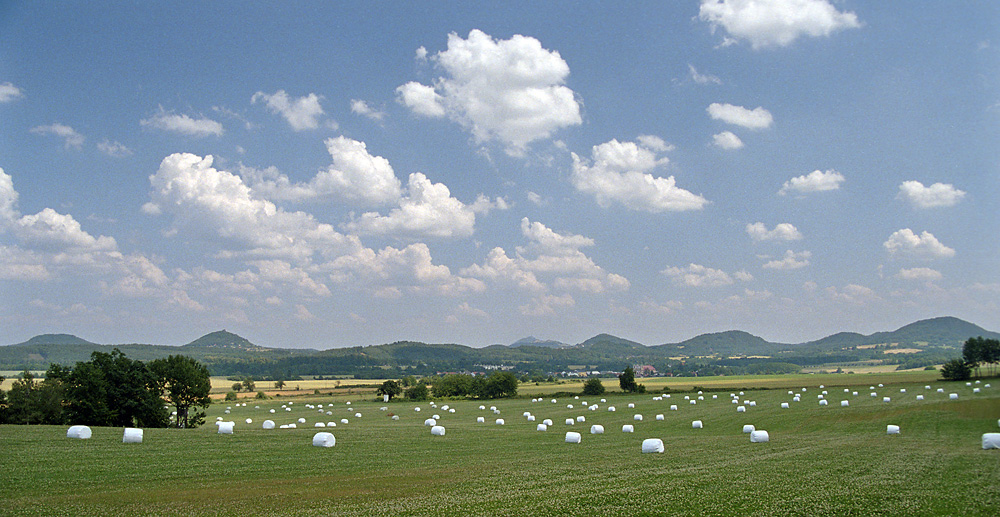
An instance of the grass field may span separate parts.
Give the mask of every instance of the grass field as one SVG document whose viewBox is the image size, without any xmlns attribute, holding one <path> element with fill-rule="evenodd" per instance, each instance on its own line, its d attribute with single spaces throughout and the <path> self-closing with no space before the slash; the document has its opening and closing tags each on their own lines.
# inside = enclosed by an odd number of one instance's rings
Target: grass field
<svg viewBox="0 0 1000 517">
<path fill-rule="evenodd" d="M 942 383 L 900 375 L 728 379 L 735 395 L 746 385 L 741 401 L 757 402 L 740 414 L 722 387 L 704 382 L 704 399 L 692 405 L 684 397 L 698 400 L 696 392 L 676 392 L 657 402 L 651 394 L 572 398 L 534 402 L 529 398 L 495 401 L 437 401 L 438 407 L 397 401 L 388 404 L 338 395 L 246 402 L 246 407 L 218 403 L 210 408 L 210 421 L 219 416 L 236 422 L 234 435 L 217 435 L 214 424 L 193 430 L 146 429 L 143 444 L 121 444 L 121 428 L 95 428 L 91 440 L 68 440 L 65 427 L 0 426 L 3 465 L 0 469 L 0 507 L 6 515 L 240 515 L 261 513 L 280 515 L 876 515 L 995 515 L 1000 507 L 1000 450 L 981 450 L 980 437 L 985 432 L 1000 432 L 1000 384 L 984 388 L 977 394 L 963 383 Z M 332 431 L 338 441 L 334 448 L 311 447 L 312 436 L 319 430 Z M 745 423 L 770 432 L 770 442 L 753 444 L 741 430 Z M 644 438 L 662 438 L 667 450 L 662 454 L 640 454 Z M 434 437 L 422 421 L 436 413 L 448 432 Z M 297 429 L 261 430 L 265 418 L 284 424 L 306 419 Z M 563 439 L 568 429 L 582 434 L 582 444 L 567 444 Z M 545 433 L 534 430 L 544 418 L 555 422 Z M 900 425 L 901 435 L 886 435 L 887 424 Z M 335 428 L 315 429 L 314 422 L 338 422 Z M 591 424 L 604 425 L 604 435 L 589 434 Z M 848 378 L 867 380 L 850 386 L 833 384 Z M 826 389 L 829 406 L 820 406 L 817 397 Z M 563 422 L 580 416 L 587 420 L 570 427 Z M 635 425 L 635 433 L 622 433 L 623 424 Z M 790 389 L 801 395 L 801 402 L 791 402 Z M 691 429 L 695 419 L 704 421 L 704 429 Z M 537 422 L 527 422 L 525 410 L 536 416 Z M 948 393 L 959 393 L 959 401 L 948 400 Z M 594 412 L 583 403 L 600 405 Z"/>
</svg>

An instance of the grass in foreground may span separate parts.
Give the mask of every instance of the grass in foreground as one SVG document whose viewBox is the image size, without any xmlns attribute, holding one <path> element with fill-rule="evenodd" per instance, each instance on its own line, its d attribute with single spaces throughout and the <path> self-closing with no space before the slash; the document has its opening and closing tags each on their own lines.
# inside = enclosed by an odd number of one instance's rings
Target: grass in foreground
<svg viewBox="0 0 1000 517">
<path fill-rule="evenodd" d="M 827 384 L 829 406 L 818 405 L 819 383 L 797 385 L 802 401 L 781 409 L 791 398 L 784 389 L 746 391 L 741 399 L 757 403 L 738 414 L 727 392 L 704 392 L 704 400 L 690 404 L 696 393 L 676 393 L 658 402 L 652 394 L 570 398 L 532 403 L 529 399 L 486 402 L 438 401 L 439 408 L 403 402 L 333 401 L 330 397 L 294 400 L 289 412 L 280 407 L 285 401 L 250 402 L 224 415 L 225 402 L 212 407 L 210 415 L 237 422 L 234 435 L 218 435 L 213 424 L 196 430 L 146 429 L 143 444 L 122 444 L 120 428 L 95 428 L 92 440 L 67 440 L 64 427 L 0 426 L 0 444 L 4 450 L 0 481 L 4 513 L 17 515 L 180 514 L 398 515 L 433 514 L 492 515 L 498 514 L 843 515 L 994 515 L 1000 501 L 1000 451 L 980 449 L 980 434 L 1000 431 L 1000 385 L 975 394 L 964 383 L 898 384 L 885 383 L 872 398 L 867 385 L 849 387 L 857 396 Z M 311 447 L 311 437 L 319 430 L 333 431 L 338 443 L 331 449 Z M 753 445 L 741 429 L 747 423 L 770 432 L 771 442 Z M 662 438 L 667 448 L 665 454 L 639 454 L 643 438 Z M 436 413 L 448 431 L 444 437 L 433 437 L 422 421 Z M 297 429 L 263 431 L 259 425 L 267 417 L 279 424 L 308 420 Z M 581 445 L 563 443 L 568 429 L 584 434 Z M 546 433 L 535 431 L 535 425 L 548 417 L 555 422 Z M 901 425 L 902 435 L 886 436 L 886 424 Z M 335 429 L 314 429 L 316 421 L 339 423 Z M 603 424 L 606 434 L 589 435 L 591 424 Z M 563 421 L 579 416 L 587 420 L 570 427 Z M 621 433 L 622 424 L 634 424 L 636 433 Z M 601 406 L 594 412 L 580 406 L 584 401 Z M 705 429 L 691 429 L 694 419 L 704 420 Z M 525 410 L 536 416 L 536 423 L 525 420 Z M 959 401 L 947 400 L 950 392 L 960 393 Z M 445 403 L 457 410 L 454 414 L 442 410 Z M 502 411 L 498 416 L 488 410 L 493 404 Z M 324 404 L 323 412 L 304 405 Z M 400 415 L 398 422 L 389 419 L 390 411 Z"/>
</svg>

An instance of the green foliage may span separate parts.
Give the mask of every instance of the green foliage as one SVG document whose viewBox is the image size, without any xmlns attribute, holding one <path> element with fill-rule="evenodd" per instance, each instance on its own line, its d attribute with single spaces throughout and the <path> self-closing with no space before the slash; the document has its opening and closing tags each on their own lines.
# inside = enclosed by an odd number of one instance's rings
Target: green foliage
<svg viewBox="0 0 1000 517">
<path fill-rule="evenodd" d="M 495 372 L 486 378 L 485 388 L 482 394 L 479 398 L 484 398 L 493 399 L 514 397 L 517 395 L 518 381 L 515 375 L 509 372 Z"/>
<path fill-rule="evenodd" d="M 402 377 L 400 383 L 403 388 L 407 388 L 416 384 L 416 378 L 412 375 L 407 375 Z"/>
<path fill-rule="evenodd" d="M 426 385 L 422 383 L 418 383 L 405 390 L 405 396 L 408 400 L 417 401 L 423 401 L 429 399 L 429 391 Z"/>
<path fill-rule="evenodd" d="M 242 382 L 236 382 L 238 383 L 234 383 L 231 387 L 232 392 L 239 392 L 243 389 L 243 385 Z"/>
<path fill-rule="evenodd" d="M 403 393 L 403 389 L 395 380 L 388 380 L 382 383 L 376 392 L 377 395 L 382 396 L 388 396 L 389 400 Z"/>
<path fill-rule="evenodd" d="M 168 402 L 176 407 L 177 414 L 176 425 L 181 428 L 196 427 L 204 422 L 204 409 L 212 403 L 209 397 L 211 386 L 210 374 L 207 367 L 191 357 L 180 355 L 172 355 L 164 359 L 155 360 L 150 363 L 150 367 L 157 375 L 165 397 Z"/>
<path fill-rule="evenodd" d="M 50 367 L 48 375 L 55 379 L 61 379 L 65 392 L 65 404 L 67 416 L 75 424 L 123 427 L 165 427 L 169 419 L 161 398 L 161 381 L 147 365 L 140 361 L 128 358 L 117 348 L 110 353 L 93 351 L 89 362 L 79 362 L 70 370 L 57 366 Z"/>
<path fill-rule="evenodd" d="M 963 358 L 968 365 L 975 369 L 976 377 L 980 376 L 981 365 L 989 365 L 990 369 L 990 375 L 995 375 L 997 363 L 1000 363 L 1000 340 L 994 339 L 985 339 L 981 337 L 970 338 L 966 341 L 963 347 Z"/>
<path fill-rule="evenodd" d="M 285 384 L 286 384 L 284 380 L 279 379 L 274 382 L 274 388 L 278 390 L 284 388 Z"/>
<path fill-rule="evenodd" d="M 620 387 L 623 392 L 630 393 L 639 391 L 639 385 L 635 382 L 634 370 L 631 366 L 627 366 L 619 376 L 619 383 Z"/>
<path fill-rule="evenodd" d="M 62 383 L 55 379 L 46 379 L 42 382 L 37 382 L 29 371 L 25 370 L 18 381 L 14 382 L 7 396 L 7 405 L 6 418 L 8 423 L 17 424 L 60 424 L 64 422 L 62 407 Z"/>
<path fill-rule="evenodd" d="M 583 395 L 596 396 L 601 395 L 605 393 L 605 388 L 602 382 L 597 378 L 589 378 L 584 384 L 582 392 Z"/>
<path fill-rule="evenodd" d="M 258 391 L 255 398 L 259 400 L 265 400 L 269 399 L 269 398 L 266 393 L 262 391 Z"/>
<path fill-rule="evenodd" d="M 225 401 L 234 401 L 238 400 L 238 397 L 236 392 L 234 391 L 230 391 L 226 393 L 225 397 Z"/>
<path fill-rule="evenodd" d="M 944 364 L 941 369 L 941 375 L 944 380 L 960 381 L 969 379 L 971 376 L 971 369 L 967 363 L 960 359 L 954 359 Z"/>
<path fill-rule="evenodd" d="M 249 377 L 244 377 L 242 381 L 242 386 L 245 391 L 250 392 L 255 391 L 256 387 L 253 379 Z"/>
</svg>

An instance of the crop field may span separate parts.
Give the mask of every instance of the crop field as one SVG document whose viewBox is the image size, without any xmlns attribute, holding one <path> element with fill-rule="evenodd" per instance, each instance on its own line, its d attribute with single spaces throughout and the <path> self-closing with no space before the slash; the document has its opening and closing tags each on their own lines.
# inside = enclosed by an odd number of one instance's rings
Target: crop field
<svg viewBox="0 0 1000 517">
<path fill-rule="evenodd" d="M 308 396 L 212 405 L 208 425 L 194 430 L 146 429 L 142 444 L 122 444 L 122 428 L 95 428 L 89 440 L 68 439 L 64 426 L 0 426 L 0 506 L 7 515 L 596 515 L 995 515 L 1000 507 L 1000 450 L 982 450 L 981 434 L 1000 431 L 1000 386 L 996 379 L 975 384 L 916 381 L 908 376 L 880 375 L 872 384 L 843 386 L 805 375 L 796 385 L 771 389 L 675 391 L 667 395 L 610 393 L 600 397 L 567 396 L 489 401 L 442 400 L 419 403 Z M 336 436 L 335 448 L 312 447 L 314 433 L 329 430 Z M 752 443 L 742 427 L 749 423 L 770 434 L 767 443 Z M 642 441 L 660 437 L 666 448 L 661 454 L 641 454 Z M 446 435 L 434 437 L 423 421 L 437 414 Z M 235 422 L 233 435 L 217 434 L 216 417 Z M 296 423 L 296 429 L 262 430 L 265 418 L 281 425 Z M 566 431 L 580 432 L 581 444 L 565 443 Z M 553 421 L 546 432 L 535 429 L 545 418 Z M 887 425 L 899 425 L 900 434 L 887 435 Z M 590 434 L 594 423 L 604 426 L 604 434 Z M 732 387 L 754 380 L 729 378 Z M 336 422 L 336 427 L 315 428 L 316 423 Z M 622 425 L 634 425 L 634 433 L 622 433 Z M 693 420 L 702 420 L 703 428 L 693 429 Z"/>
</svg>

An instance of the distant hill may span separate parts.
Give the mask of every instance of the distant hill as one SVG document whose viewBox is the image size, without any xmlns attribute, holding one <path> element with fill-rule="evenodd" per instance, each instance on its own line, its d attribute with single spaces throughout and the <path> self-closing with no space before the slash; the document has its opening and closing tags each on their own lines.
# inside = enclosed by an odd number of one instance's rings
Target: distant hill
<svg viewBox="0 0 1000 517">
<path fill-rule="evenodd" d="M 219 330 L 205 335 L 183 346 L 185 348 L 193 347 L 212 348 L 220 348 L 235 349 L 251 351 L 258 351 L 267 350 L 263 347 L 257 346 L 241 336 L 228 332 L 225 330 Z"/>
<path fill-rule="evenodd" d="M 896 345 L 900 347 L 912 347 L 922 348 L 927 347 L 948 349 L 961 347 L 968 338 L 981 336 L 988 339 L 1000 339 L 1000 333 L 989 331 L 979 326 L 954 317 L 939 317 L 915 322 L 890 332 L 878 332 L 868 335 L 844 332 L 829 336 L 822 339 L 797 345 L 803 350 L 816 351 L 826 351 L 847 349 L 853 347 L 876 345 Z"/>
<path fill-rule="evenodd" d="M 769 342 L 755 335 L 742 331 L 732 331 L 703 334 L 676 344 L 666 344 L 655 347 L 665 351 L 670 351 L 669 356 L 708 356 L 771 355 L 788 346 Z"/>
<path fill-rule="evenodd" d="M 27 341 L 10 346 L 26 346 L 49 345 L 94 345 L 96 344 L 73 335 L 67 334 L 44 334 L 33 337 Z"/>
<path fill-rule="evenodd" d="M 541 340 L 529 335 L 528 337 L 520 339 L 509 345 L 509 347 L 514 348 L 525 346 L 532 346 L 548 348 L 564 348 L 572 345 L 553 340 Z"/>
</svg>

